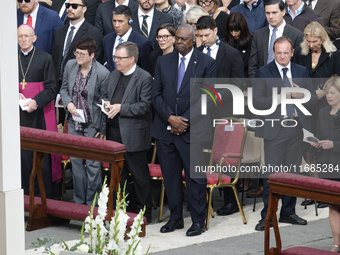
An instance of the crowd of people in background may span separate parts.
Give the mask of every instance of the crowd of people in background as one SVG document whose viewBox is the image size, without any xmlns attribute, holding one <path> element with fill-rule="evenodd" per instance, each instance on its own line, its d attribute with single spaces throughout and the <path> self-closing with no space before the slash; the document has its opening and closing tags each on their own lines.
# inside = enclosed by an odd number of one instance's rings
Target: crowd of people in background
<svg viewBox="0 0 340 255">
<path fill-rule="evenodd" d="M 181 0 L 54 0 L 50 1 L 18 0 L 17 18 L 19 53 L 19 100 L 25 100 L 24 108 L 20 110 L 20 125 L 29 127 L 57 131 L 57 122 L 67 126 L 68 133 L 98 139 L 107 139 L 124 144 L 127 151 L 121 180 L 128 180 L 132 203 L 130 210 L 137 210 L 146 207 L 145 217 L 151 223 L 151 183 L 148 166 L 148 153 L 152 140 L 156 142 L 158 159 L 161 166 L 170 213 L 170 219 L 159 231 L 165 233 L 184 228 L 182 174 L 183 168 L 186 184 L 192 225 L 186 233 L 187 237 L 199 235 L 205 231 L 206 205 L 206 177 L 191 178 L 190 155 L 196 155 L 200 164 L 205 164 L 201 149 L 212 139 L 203 127 L 199 130 L 190 130 L 193 123 L 198 121 L 190 110 L 190 105 L 198 99 L 191 95 L 190 78 L 229 78 L 242 90 L 249 86 L 253 88 L 255 108 L 263 110 L 272 107 L 272 87 L 278 88 L 278 98 L 282 87 L 298 87 L 310 91 L 311 99 L 304 105 L 313 115 L 308 115 L 289 104 L 283 116 L 278 109 L 264 118 L 277 119 L 296 123 L 293 129 L 274 124 L 255 128 L 256 136 L 263 138 L 264 144 L 265 165 L 300 165 L 303 157 L 310 163 L 322 163 L 339 165 L 340 152 L 339 121 L 340 99 L 340 66 L 340 0 Z M 71 158 L 73 182 L 74 203 L 92 205 L 95 193 L 100 191 L 102 181 L 101 162 Z M 44 161 L 43 174 L 47 197 L 56 199 L 60 198 L 60 155 L 46 155 Z M 307 221 L 295 214 L 296 197 L 283 196 L 279 222 L 306 225 Z M 338 251 L 340 243 L 339 223 L 340 219 L 340 205 L 327 205 L 330 209 L 330 222 L 334 240 L 332 251 Z M 31 152 L 22 150 L 22 185 L 26 195 L 29 191 L 29 180 L 33 157 Z M 239 211 L 232 189 L 224 188 L 224 206 L 216 211 L 220 215 L 229 215 Z M 261 190 L 255 192 L 262 197 L 264 206 L 261 212 L 261 218 L 255 229 L 263 232 L 268 203 L 269 187 L 267 183 L 268 176 L 263 176 Z M 215 113 L 217 118 L 231 117 L 233 113 L 233 100 L 230 94 L 222 95 L 223 107 Z M 320 140 L 312 145 L 303 143 L 302 129 L 307 129 Z M 299 92 L 291 92 L 285 95 L 289 99 L 302 99 L 305 95 Z M 58 113 L 56 118 L 54 102 L 60 93 Z M 335 175 L 319 177 L 336 179 Z M 104 112 L 97 104 L 106 106 Z M 274 84 L 271 79 L 279 80 Z M 242 78 L 254 78 L 246 81 Z"/>
</svg>

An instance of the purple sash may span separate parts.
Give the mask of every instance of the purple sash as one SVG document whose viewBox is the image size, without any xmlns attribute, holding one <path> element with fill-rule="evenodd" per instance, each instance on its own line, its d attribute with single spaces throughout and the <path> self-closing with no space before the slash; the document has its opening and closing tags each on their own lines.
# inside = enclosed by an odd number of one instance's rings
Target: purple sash
<svg viewBox="0 0 340 255">
<path fill-rule="evenodd" d="M 46 130 L 51 131 L 58 132 L 57 125 L 55 110 L 55 108 L 52 100 L 50 103 L 43 107 L 44 116 L 46 128 Z M 43 90 L 44 90 L 44 83 L 42 82 L 27 82 L 27 83 L 24 87 L 24 89 L 22 89 L 22 85 L 23 84 L 19 83 L 19 92 L 23 94 L 26 98 L 34 98 L 37 94 Z M 52 182 L 59 181 L 62 179 L 61 161 L 61 157 L 62 156 L 58 155 L 51 154 L 52 166 Z"/>
</svg>

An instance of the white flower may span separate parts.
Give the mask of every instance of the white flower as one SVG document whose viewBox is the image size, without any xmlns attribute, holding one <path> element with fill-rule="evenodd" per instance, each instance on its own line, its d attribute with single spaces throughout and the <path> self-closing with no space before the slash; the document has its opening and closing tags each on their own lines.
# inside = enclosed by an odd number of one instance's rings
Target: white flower
<svg viewBox="0 0 340 255">
<path fill-rule="evenodd" d="M 89 249 L 89 246 L 85 244 L 83 244 L 77 247 L 77 251 L 81 253 L 88 253 Z"/>
</svg>

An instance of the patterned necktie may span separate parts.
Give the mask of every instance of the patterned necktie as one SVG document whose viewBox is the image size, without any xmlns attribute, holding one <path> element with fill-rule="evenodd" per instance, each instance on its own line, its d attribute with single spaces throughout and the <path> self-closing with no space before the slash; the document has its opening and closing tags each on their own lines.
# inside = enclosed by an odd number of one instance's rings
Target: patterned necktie
<svg viewBox="0 0 340 255">
<path fill-rule="evenodd" d="M 276 39 L 276 33 L 278 29 L 274 28 L 272 32 L 272 33 L 271 37 L 268 51 L 268 55 L 267 64 L 273 61 L 274 59 L 274 57 L 273 46 Z"/>
<path fill-rule="evenodd" d="M 211 56 L 211 48 L 209 47 L 207 47 L 207 55 L 210 56 Z"/>
<path fill-rule="evenodd" d="M 25 23 L 29 25 L 32 26 L 32 19 L 31 15 L 28 15 L 27 23 Z"/>
<path fill-rule="evenodd" d="M 178 80 L 177 89 L 177 93 L 179 92 L 183 79 L 185 72 L 185 62 L 186 58 L 182 56 L 181 61 L 178 71 Z"/>
<path fill-rule="evenodd" d="M 142 31 L 142 33 L 147 39 L 148 37 L 148 25 L 146 19 L 147 21 L 148 15 L 143 15 Z"/>
<path fill-rule="evenodd" d="M 118 40 L 118 45 L 117 46 L 123 42 L 123 40 L 121 36 Z M 117 69 L 115 61 L 113 59 L 114 68 Z"/>
<path fill-rule="evenodd" d="M 286 106 L 287 116 L 292 119 L 293 119 L 295 114 L 295 110 L 294 105 L 291 104 L 287 104 Z M 291 87 L 291 84 L 287 76 L 288 68 L 282 68 L 283 74 L 283 79 L 285 88 L 286 87 Z"/>
<path fill-rule="evenodd" d="M 72 41 L 75 27 L 73 26 L 71 26 L 69 34 L 68 34 L 66 42 L 65 47 L 63 54 L 63 57 L 61 62 L 60 73 L 60 78 L 62 78 L 64 69 L 64 67 L 67 55 L 68 55 Z"/>
</svg>

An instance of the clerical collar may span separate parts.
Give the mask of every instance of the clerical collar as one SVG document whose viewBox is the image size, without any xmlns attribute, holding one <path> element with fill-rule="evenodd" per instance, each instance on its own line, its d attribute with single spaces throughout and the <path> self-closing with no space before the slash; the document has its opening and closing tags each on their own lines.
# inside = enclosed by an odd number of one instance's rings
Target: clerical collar
<svg viewBox="0 0 340 255">
<path fill-rule="evenodd" d="M 32 46 L 30 50 L 26 52 L 25 52 L 21 50 L 22 53 L 26 56 L 33 50 L 34 46 Z"/>
<path fill-rule="evenodd" d="M 136 69 L 136 63 L 130 70 L 122 74 L 125 76 L 128 76 L 132 74 Z"/>
</svg>

